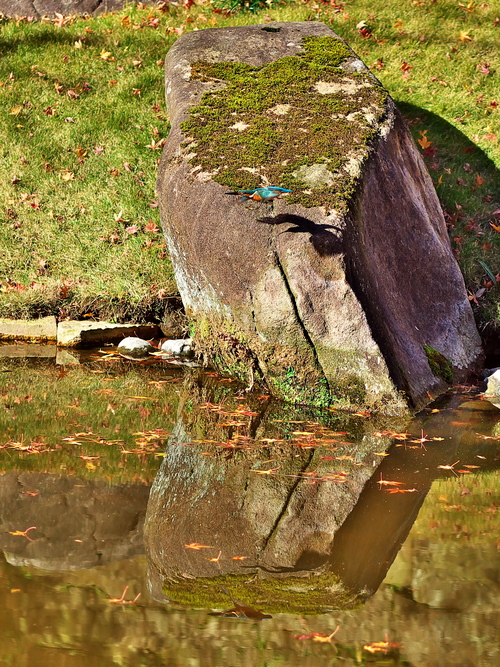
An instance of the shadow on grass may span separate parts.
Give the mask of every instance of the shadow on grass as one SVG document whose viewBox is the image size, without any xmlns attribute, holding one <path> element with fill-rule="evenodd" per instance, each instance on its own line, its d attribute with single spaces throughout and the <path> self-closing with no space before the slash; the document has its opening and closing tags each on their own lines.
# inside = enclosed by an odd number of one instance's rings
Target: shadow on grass
<svg viewBox="0 0 500 667">
<path fill-rule="evenodd" d="M 25 51 L 32 49 L 42 49 L 52 45 L 59 46 L 71 46 L 73 49 L 75 41 L 78 37 L 77 33 L 71 30 L 65 30 L 55 31 L 52 25 L 41 23 L 36 31 L 30 31 L 24 34 L 20 31 L 20 36 L 6 38 L 0 36 L 0 55 L 4 56 L 21 48 Z M 106 35 L 102 35 L 95 33 L 85 33 L 85 47 L 98 47 L 107 45 Z"/>
<path fill-rule="evenodd" d="M 432 112 L 405 102 L 397 102 L 416 140 L 421 139 L 421 133 L 427 131 L 426 137 L 433 143 L 423 153 L 426 164 L 433 179 L 439 199 L 443 208 L 453 249 L 465 279 L 466 287 L 472 295 L 486 289 L 478 299 L 471 302 L 476 320 L 483 342 L 487 366 L 498 366 L 500 362 L 500 284 L 494 285 L 485 270 L 484 264 L 494 276 L 500 274 L 500 235 L 489 223 L 499 224 L 499 217 L 492 214 L 500 208 L 500 170 L 486 152 L 456 127 Z"/>
<path fill-rule="evenodd" d="M 56 32 L 50 28 L 49 29 L 15 38 L 0 38 L 0 53 L 5 56 L 8 53 L 17 51 L 21 46 L 25 51 L 28 47 L 36 49 L 45 47 L 52 44 L 73 46 L 75 39 L 74 35 L 64 32 Z"/>
<path fill-rule="evenodd" d="M 498 208 L 500 204 L 500 171 L 495 164 L 481 148 L 462 132 L 443 118 L 430 111 L 405 102 L 396 101 L 397 105 L 403 114 L 417 140 L 421 132 L 427 130 L 428 137 L 433 140 L 434 150 L 430 149 L 427 155 L 424 150 L 424 157 L 433 177 L 433 163 L 439 164 L 441 169 L 446 168 L 459 171 L 465 180 L 469 174 L 480 174 L 485 182 L 485 186 L 481 188 L 477 187 L 471 192 L 471 188 L 459 187 L 438 188 L 438 194 L 441 201 L 445 206 L 452 205 L 467 194 L 465 198 L 471 200 L 476 199 L 484 204 L 484 198 L 489 195 L 491 202 L 487 202 L 492 211 Z M 464 171 L 464 164 L 469 164 L 470 171 Z"/>
</svg>

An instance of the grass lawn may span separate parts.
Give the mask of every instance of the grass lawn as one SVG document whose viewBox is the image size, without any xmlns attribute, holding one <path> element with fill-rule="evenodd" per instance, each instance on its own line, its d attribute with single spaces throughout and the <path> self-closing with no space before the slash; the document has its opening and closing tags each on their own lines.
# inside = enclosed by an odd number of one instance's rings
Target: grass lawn
<svg viewBox="0 0 500 667">
<path fill-rule="evenodd" d="M 173 274 L 161 232 L 155 192 L 157 166 L 169 125 L 164 103 L 163 58 L 178 35 L 190 30 L 280 20 L 320 20 L 331 26 L 360 56 L 389 91 L 406 116 L 435 183 L 445 213 L 453 249 L 463 272 L 480 328 L 490 323 L 500 327 L 500 56 L 497 46 L 500 39 L 500 11 L 493 4 L 452 0 L 353 0 L 349 2 L 271 2 L 263 10 L 228 13 L 222 10 L 231 0 L 215 0 L 186 7 L 175 5 L 130 7 L 118 13 L 92 18 L 61 17 L 39 22 L 0 19 L 0 152 L 0 317 L 35 317 L 47 314 L 63 317 L 123 320 L 162 319 L 167 311 L 180 305 Z"/>
</svg>

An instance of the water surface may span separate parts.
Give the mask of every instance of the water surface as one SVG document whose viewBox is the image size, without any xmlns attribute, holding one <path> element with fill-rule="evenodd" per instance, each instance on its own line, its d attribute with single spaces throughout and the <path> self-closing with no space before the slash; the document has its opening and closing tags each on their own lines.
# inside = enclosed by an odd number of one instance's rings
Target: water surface
<svg viewBox="0 0 500 667">
<path fill-rule="evenodd" d="M 65 667 L 119 665 L 207 665 L 235 667 L 251 665 L 495 665 L 499 663 L 499 507 L 500 410 L 471 392 L 453 393 L 412 420 L 351 415 L 275 403 L 266 395 L 248 395 L 234 383 L 197 369 L 129 362 L 95 351 L 70 359 L 15 357 L 0 358 L 0 539 L 3 556 L 0 563 L 0 665 Z"/>
</svg>

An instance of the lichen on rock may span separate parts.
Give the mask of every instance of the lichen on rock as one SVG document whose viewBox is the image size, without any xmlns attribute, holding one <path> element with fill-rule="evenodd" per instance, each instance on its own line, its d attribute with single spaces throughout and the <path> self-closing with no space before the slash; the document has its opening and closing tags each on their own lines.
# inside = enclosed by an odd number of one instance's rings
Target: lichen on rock
<svg viewBox="0 0 500 667">
<path fill-rule="evenodd" d="M 187 139 L 193 172 L 210 173 L 214 181 L 232 188 L 246 189 L 268 183 L 291 189 L 293 193 L 286 199 L 291 203 L 299 203 L 307 207 L 322 206 L 327 210 L 346 211 L 361 169 L 353 169 L 352 154 L 360 165 L 384 115 L 387 93 L 369 71 L 350 71 L 341 65 L 352 58 L 352 53 L 339 38 L 326 36 L 318 37 L 310 36 L 302 39 L 303 51 L 257 67 L 237 62 L 197 62 L 191 65 L 191 78 L 206 81 L 222 81 L 226 84 L 203 94 L 199 104 L 191 108 L 189 118 L 180 126 Z"/>
</svg>

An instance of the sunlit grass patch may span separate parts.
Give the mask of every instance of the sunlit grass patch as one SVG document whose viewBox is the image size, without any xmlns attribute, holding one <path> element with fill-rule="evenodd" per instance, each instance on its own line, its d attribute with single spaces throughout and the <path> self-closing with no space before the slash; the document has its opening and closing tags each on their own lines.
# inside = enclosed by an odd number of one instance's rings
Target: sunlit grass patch
<svg viewBox="0 0 500 667">
<path fill-rule="evenodd" d="M 60 27 L 52 23 L 8 22 L 1 27 L 0 93 L 6 113 L 0 119 L 3 153 L 0 165 L 1 190 L 0 261 L 1 297 L 0 314 L 10 316 L 34 316 L 48 312 L 76 317 L 94 311 L 111 319 L 161 317 L 171 295 L 177 294 L 172 270 L 160 229 L 155 194 L 157 164 L 169 128 L 163 101 L 163 58 L 174 38 L 152 25 L 147 11 L 131 9 L 129 14 L 72 20 Z"/>
</svg>

